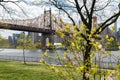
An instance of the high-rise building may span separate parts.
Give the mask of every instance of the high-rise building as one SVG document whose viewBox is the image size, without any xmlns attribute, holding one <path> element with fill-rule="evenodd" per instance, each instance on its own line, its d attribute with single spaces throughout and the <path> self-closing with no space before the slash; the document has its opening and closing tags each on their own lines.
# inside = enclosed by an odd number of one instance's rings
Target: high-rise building
<svg viewBox="0 0 120 80">
<path fill-rule="evenodd" d="M 13 40 L 12 36 L 8 36 L 8 41 L 10 45 L 13 45 Z"/>
<path fill-rule="evenodd" d="M 29 35 L 32 39 L 33 43 L 38 42 L 39 42 L 40 38 L 39 33 L 29 32 L 28 33 L 28 37 Z"/>
<path fill-rule="evenodd" d="M 20 36 L 20 34 L 13 34 L 13 43 L 16 47 L 18 45 L 17 40 Z"/>
<path fill-rule="evenodd" d="M 119 29 L 116 33 L 117 41 L 119 41 L 120 43 L 120 27 Z"/>
</svg>

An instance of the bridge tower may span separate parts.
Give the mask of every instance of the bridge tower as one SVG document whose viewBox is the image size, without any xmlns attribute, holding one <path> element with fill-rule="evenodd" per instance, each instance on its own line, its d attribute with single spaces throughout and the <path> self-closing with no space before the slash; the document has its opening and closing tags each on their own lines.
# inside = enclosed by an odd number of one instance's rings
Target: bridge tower
<svg viewBox="0 0 120 80">
<path fill-rule="evenodd" d="M 43 49 L 45 49 L 48 43 L 50 43 L 54 44 L 54 35 L 53 37 L 54 33 L 52 31 L 52 26 L 51 13 L 51 9 L 49 10 L 44 10 L 44 30 L 46 28 L 51 30 L 51 32 L 47 33 L 42 33 L 41 38 L 41 44 Z"/>
<path fill-rule="evenodd" d="M 41 41 L 42 49 L 45 49 L 46 47 L 49 43 L 54 44 L 54 37 L 52 33 L 50 34 L 48 34 L 42 33 Z"/>
</svg>

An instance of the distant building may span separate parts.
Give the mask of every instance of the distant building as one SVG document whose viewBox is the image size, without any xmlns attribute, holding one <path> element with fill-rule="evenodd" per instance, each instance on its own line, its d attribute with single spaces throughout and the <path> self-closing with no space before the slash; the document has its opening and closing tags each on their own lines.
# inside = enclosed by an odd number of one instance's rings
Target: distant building
<svg viewBox="0 0 120 80">
<path fill-rule="evenodd" d="M 13 40 L 12 36 L 8 36 L 8 41 L 10 45 L 13 45 Z"/>
<path fill-rule="evenodd" d="M 20 34 L 13 34 L 13 43 L 16 47 L 18 45 L 17 40 L 20 36 Z"/>
<path fill-rule="evenodd" d="M 119 29 L 116 33 L 117 42 L 118 40 L 120 43 L 120 27 Z"/>
<path fill-rule="evenodd" d="M 115 37 L 115 34 L 114 33 L 110 28 L 106 27 L 100 34 L 101 37 L 104 38 L 106 37 L 106 35 L 110 36 Z"/>
<path fill-rule="evenodd" d="M 40 41 L 40 37 L 39 33 L 29 32 L 28 33 L 28 37 L 29 35 L 32 39 L 33 43 L 38 42 Z"/>
</svg>

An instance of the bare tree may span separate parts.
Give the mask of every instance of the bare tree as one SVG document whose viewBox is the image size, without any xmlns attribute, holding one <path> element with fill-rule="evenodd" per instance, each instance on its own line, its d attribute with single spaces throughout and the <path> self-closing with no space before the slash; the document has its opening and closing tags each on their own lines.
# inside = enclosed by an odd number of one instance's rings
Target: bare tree
<svg viewBox="0 0 120 80">
<path fill-rule="evenodd" d="M 69 12 L 71 11 L 73 13 L 77 13 L 80 18 L 80 19 L 86 27 L 86 33 L 88 34 L 82 34 L 81 32 L 81 36 L 83 37 L 87 44 L 85 47 L 84 58 L 84 64 L 86 68 L 84 71 L 83 76 L 83 80 L 88 80 L 90 79 L 85 76 L 85 74 L 90 71 L 89 70 L 91 65 L 89 61 L 90 61 L 90 52 L 92 48 L 92 44 L 90 44 L 91 42 L 89 38 L 89 36 L 90 34 L 92 39 L 93 37 L 95 40 L 96 36 L 94 35 L 100 34 L 104 29 L 112 24 L 119 18 L 120 14 L 120 1 L 118 0 L 103 0 L 105 1 L 101 0 L 45 0 L 44 2 L 45 4 L 43 5 L 52 6 L 53 6 L 62 11 L 66 14 L 71 21 L 72 21 L 73 25 L 77 25 L 75 21 L 75 17 L 74 19 Z M 101 25 L 97 27 L 95 32 L 93 33 L 92 34 L 93 18 L 95 16 L 99 17 L 99 19 L 103 19 L 98 21 L 102 24 Z M 81 31 L 79 30 L 81 29 L 77 28 L 76 27 L 77 31 Z M 105 12 L 106 13 L 108 13 L 106 14 L 110 16 L 106 16 Z M 111 9 L 113 10 L 110 10 Z M 112 13 L 113 12 L 115 13 Z M 108 14 L 109 13 L 111 14 Z"/>
<path fill-rule="evenodd" d="M 16 8 L 15 10 L 14 7 L 9 7 L 8 4 L 14 5 L 18 7 L 26 17 L 27 15 L 24 10 L 19 4 L 19 3 L 24 1 L 20 0 L 15 0 L 17 1 L 13 0 L 14 1 L 10 0 L 0 0 L 0 4 L 1 10 L 3 9 L 5 13 L 6 13 L 12 18 L 11 14 L 12 15 L 19 15 L 15 12 L 17 12 Z M 3 12 L 3 14 L 4 14 L 4 13 Z"/>
</svg>

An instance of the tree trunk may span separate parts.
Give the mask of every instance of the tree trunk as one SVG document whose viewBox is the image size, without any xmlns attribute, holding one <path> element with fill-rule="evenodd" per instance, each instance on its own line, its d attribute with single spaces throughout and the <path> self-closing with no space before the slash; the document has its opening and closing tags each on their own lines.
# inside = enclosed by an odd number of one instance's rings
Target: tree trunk
<svg viewBox="0 0 120 80">
<path fill-rule="evenodd" d="M 92 47 L 88 42 L 88 46 L 87 44 L 86 48 L 83 58 L 84 56 L 84 61 L 83 62 L 85 67 L 83 73 L 83 80 L 89 80 L 89 71 L 91 67 L 90 59 L 90 55 L 91 47 Z"/>
</svg>

